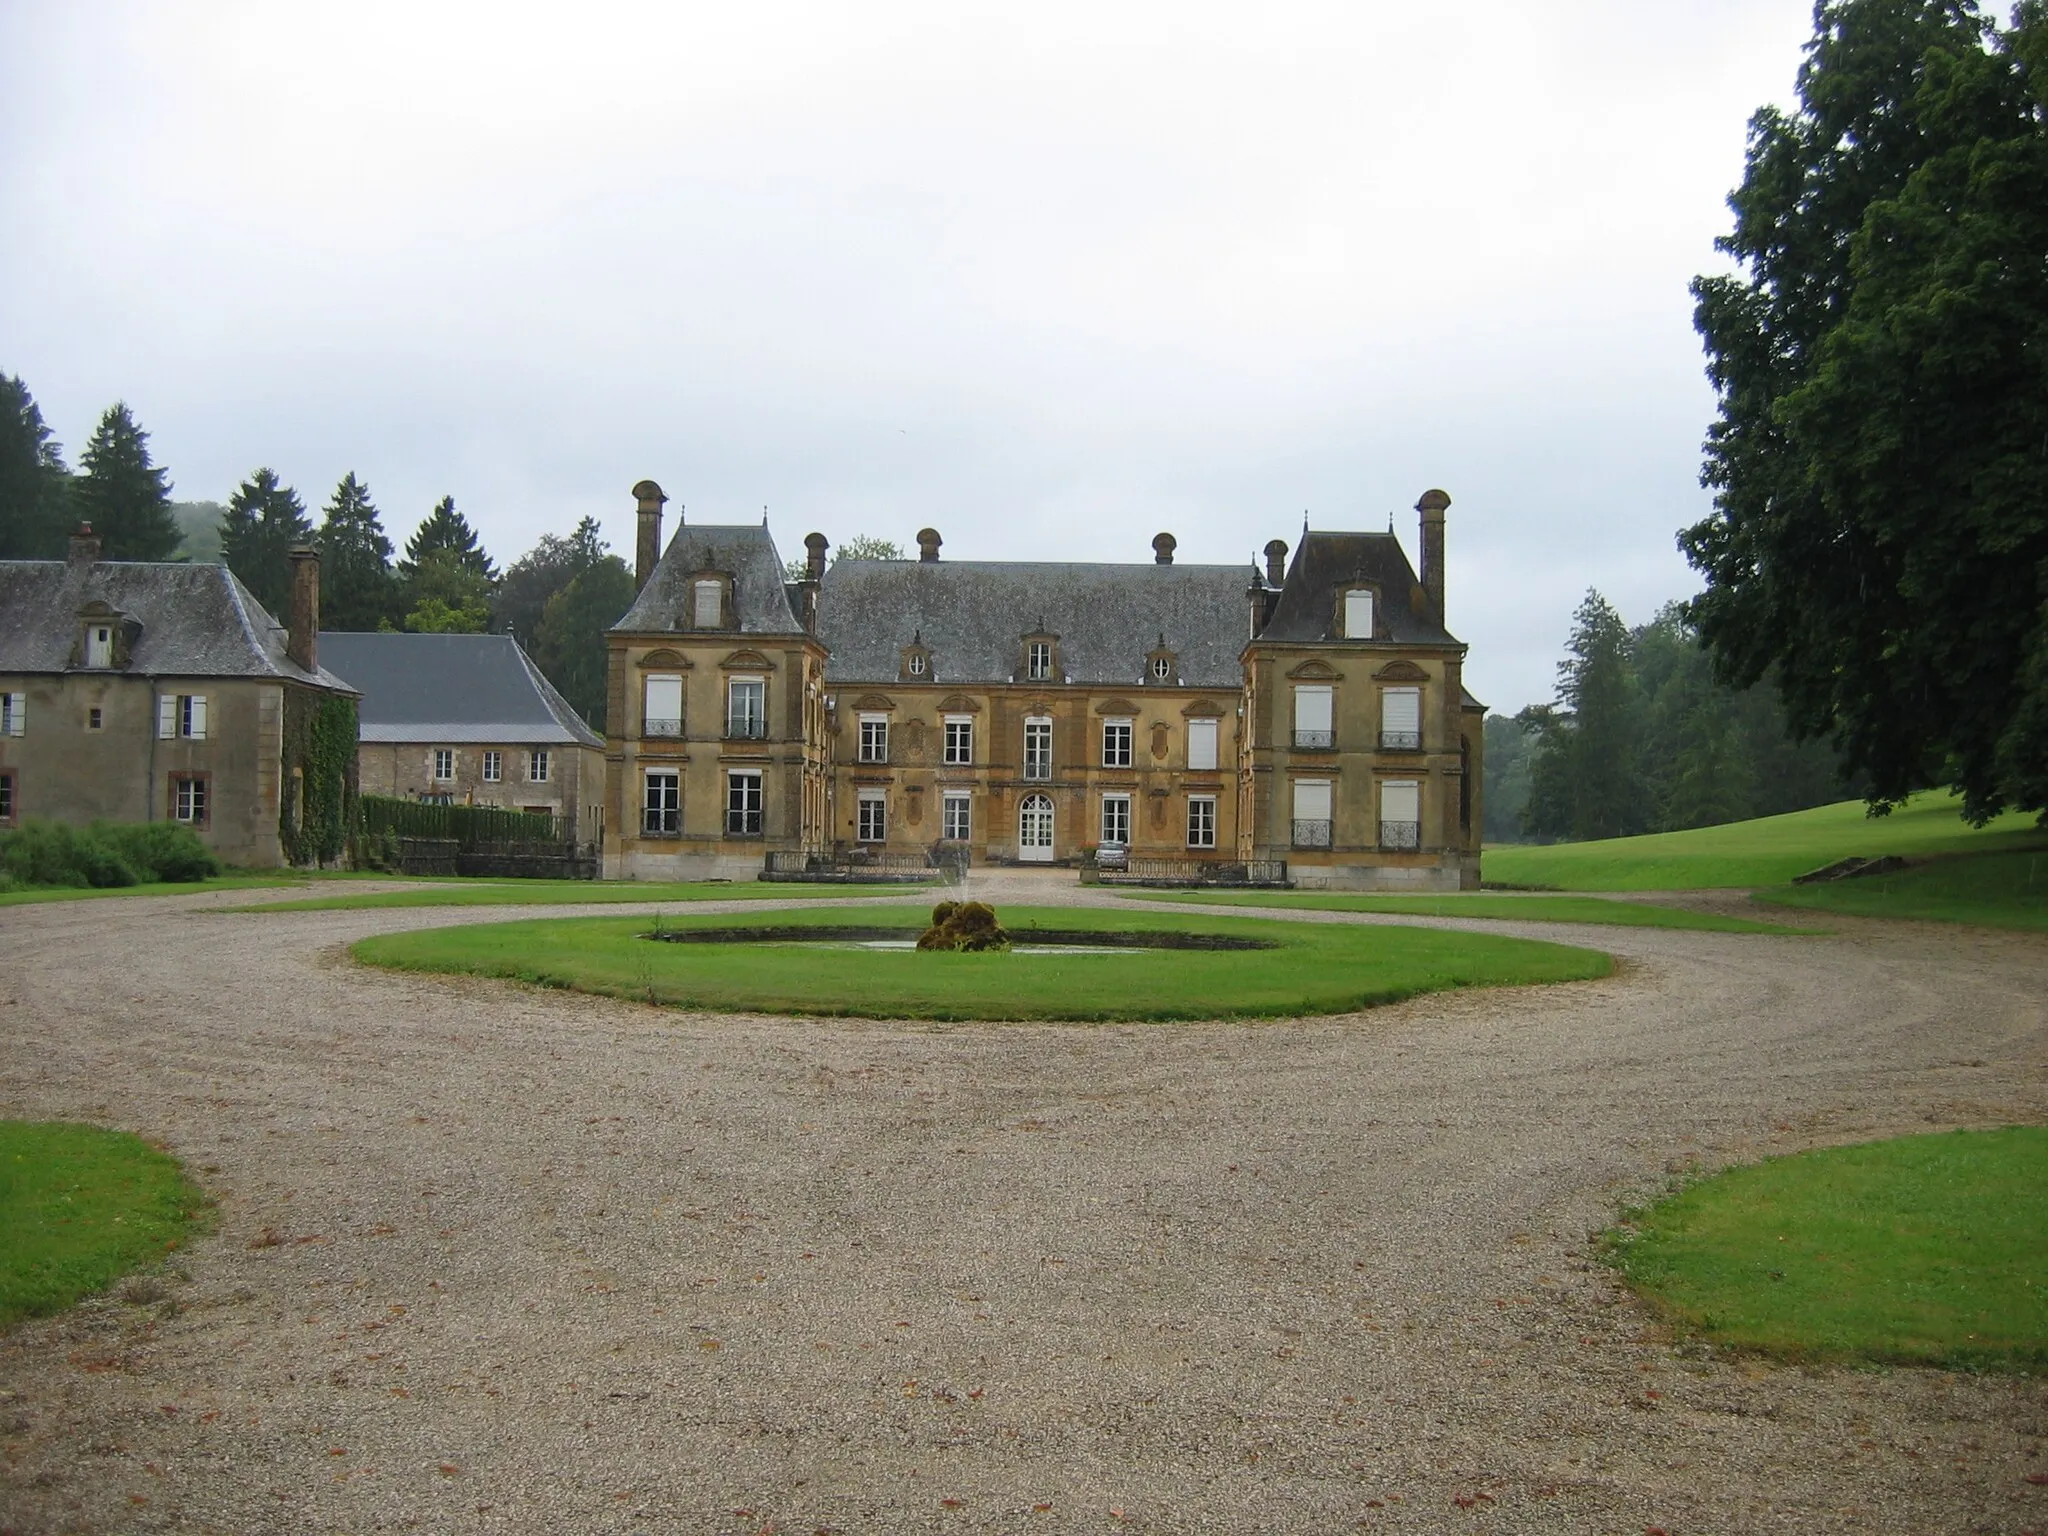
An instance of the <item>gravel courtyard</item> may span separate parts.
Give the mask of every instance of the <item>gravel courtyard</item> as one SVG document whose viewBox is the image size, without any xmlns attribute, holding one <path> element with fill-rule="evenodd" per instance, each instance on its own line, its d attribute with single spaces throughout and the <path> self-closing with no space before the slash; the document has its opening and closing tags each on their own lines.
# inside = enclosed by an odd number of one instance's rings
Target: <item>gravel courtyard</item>
<svg viewBox="0 0 2048 1536">
<path fill-rule="evenodd" d="M 504 908 L 229 915 L 249 894 L 67 902 L 0 910 L 0 1115 L 96 1120 L 167 1144 L 219 1200 L 217 1229 L 184 1252 L 164 1298 L 100 1300 L 0 1338 L 0 1530 L 299 1532 L 1327 1532 L 2048 1532 L 2048 1381 L 1921 1371 L 1814 1371 L 1684 1355 L 1591 1257 L 1587 1235 L 1680 1168 L 1892 1133 L 2048 1119 L 2048 942 L 2037 936 L 1838 919 L 1834 938 L 1483 925 L 1610 949 L 1626 964 L 1607 982 L 1453 995 L 1311 1022 L 1128 1026 L 922 1026 L 683 1014 L 490 982 L 406 977 L 356 968 L 343 946 L 373 931 L 531 916 Z M 1052 888 L 998 877 L 976 894 L 1042 902 Z"/>
</svg>

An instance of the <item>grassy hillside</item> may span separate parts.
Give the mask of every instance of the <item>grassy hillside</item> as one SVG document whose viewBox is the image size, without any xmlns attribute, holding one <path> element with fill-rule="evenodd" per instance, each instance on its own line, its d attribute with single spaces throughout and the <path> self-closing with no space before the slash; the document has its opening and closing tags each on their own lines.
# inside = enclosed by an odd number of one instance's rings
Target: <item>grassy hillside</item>
<svg viewBox="0 0 2048 1536">
<path fill-rule="evenodd" d="M 1869 819 L 1860 800 L 1716 827 L 1575 844 L 1488 847 L 1482 873 L 1488 882 L 1569 890 L 1651 890 L 1784 885 L 1795 876 L 1846 857 L 1896 854 L 1918 859 L 1939 854 L 2048 850 L 2048 834 L 2036 828 L 2032 815 L 2009 814 L 1983 829 L 1972 829 L 1958 817 L 1956 800 L 1944 794 L 1927 794 L 1883 818 Z"/>
<path fill-rule="evenodd" d="M 1787 906 L 1864 916 L 1959 922 L 1988 926 L 2048 931 L 2048 844 L 2033 850 L 1947 857 L 1889 874 L 1810 886 L 1786 886 L 1758 892 L 1760 899 Z"/>
</svg>

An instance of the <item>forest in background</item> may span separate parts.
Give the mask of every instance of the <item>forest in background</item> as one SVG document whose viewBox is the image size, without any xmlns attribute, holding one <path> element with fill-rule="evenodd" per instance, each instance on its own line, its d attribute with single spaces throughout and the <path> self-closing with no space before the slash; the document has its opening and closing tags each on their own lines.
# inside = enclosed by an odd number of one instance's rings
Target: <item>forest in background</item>
<svg viewBox="0 0 2048 1536">
<path fill-rule="evenodd" d="M 1844 781 L 1831 743 L 1795 740 L 1775 689 L 1768 680 L 1738 691 L 1717 681 L 1683 604 L 1667 604 L 1650 622 L 1631 628 L 1597 591 L 1589 591 L 1574 617 L 1555 701 L 1485 719 L 1485 839 L 1488 843 L 1593 839 L 1706 826 L 1793 811 L 1862 794 L 1862 785 Z"/>
</svg>

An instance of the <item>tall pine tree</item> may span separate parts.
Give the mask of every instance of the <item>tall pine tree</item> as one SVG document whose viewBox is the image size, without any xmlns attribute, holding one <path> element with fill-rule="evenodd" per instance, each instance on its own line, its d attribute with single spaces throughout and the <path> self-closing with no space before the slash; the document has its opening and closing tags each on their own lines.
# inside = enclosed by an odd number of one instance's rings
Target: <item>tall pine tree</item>
<svg viewBox="0 0 2048 1536">
<path fill-rule="evenodd" d="M 181 532 L 171 511 L 167 471 L 153 464 L 148 449 L 148 437 L 122 401 L 107 409 L 81 457 L 82 474 L 73 484 L 73 506 L 78 517 L 91 523 L 101 540 L 102 558 L 113 560 L 158 561 L 171 559 L 181 543 Z"/>
<path fill-rule="evenodd" d="M 0 558 L 59 558 L 64 554 L 68 517 L 69 474 L 35 401 L 21 378 L 0 375 Z"/>
<path fill-rule="evenodd" d="M 409 581 L 424 558 L 440 550 L 452 553 L 463 567 L 492 583 L 498 578 L 495 566 L 481 545 L 478 536 L 456 507 L 452 496 L 444 496 L 408 541 L 400 571 Z"/>
<path fill-rule="evenodd" d="M 1567 656 L 1558 666 L 1559 706 L 1525 712 L 1524 723 L 1540 732 L 1543 740 L 1533 764 L 1527 822 L 1530 831 L 1580 840 L 1624 836 L 1645 830 L 1656 811 L 1641 766 L 1642 707 L 1632 663 L 1632 638 L 1620 616 L 1598 592 L 1590 589 L 1575 615 Z"/>
<path fill-rule="evenodd" d="M 316 541 L 322 553 L 322 598 L 323 626 L 333 630 L 372 631 L 397 619 L 398 589 L 391 562 L 393 550 L 368 489 L 351 471 L 338 485 L 327 507 Z"/>
<path fill-rule="evenodd" d="M 273 470 L 261 467 L 245 480 L 231 499 L 220 526 L 222 560 L 273 616 L 288 614 L 291 596 L 291 550 L 311 542 L 314 531 L 295 489 L 282 484 Z"/>
</svg>

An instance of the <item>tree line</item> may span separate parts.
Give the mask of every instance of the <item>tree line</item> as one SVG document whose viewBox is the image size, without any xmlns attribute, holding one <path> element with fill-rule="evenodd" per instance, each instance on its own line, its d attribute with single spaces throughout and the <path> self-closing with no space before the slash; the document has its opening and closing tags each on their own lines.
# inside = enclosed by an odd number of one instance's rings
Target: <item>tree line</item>
<svg viewBox="0 0 2048 1536">
<path fill-rule="evenodd" d="M 1514 716 L 1490 715 L 1485 722 L 1485 834 L 1488 841 L 1590 839 L 1713 825 L 1827 804 L 1861 789 L 1843 777 L 1836 751 L 1827 741 L 1797 739 L 1775 690 L 1766 683 L 1738 689 L 1719 682 L 1683 603 L 1668 604 L 1648 623 L 1631 628 L 1599 592 L 1590 590 L 1575 614 L 1554 702 L 1530 706 Z"/>
<path fill-rule="evenodd" d="M 172 503 L 167 471 L 153 462 L 145 433 L 123 402 L 105 411 L 73 474 L 24 382 L 0 374 L 0 558 L 63 559 L 68 535 L 80 522 L 91 522 L 106 560 L 162 561 L 207 555 L 225 564 L 275 618 L 289 613 L 291 550 L 306 545 L 322 553 L 321 620 L 323 629 L 457 633 L 508 632 L 516 636 L 548 679 L 595 730 L 604 730 L 607 664 L 605 632 L 631 605 L 635 585 L 624 560 L 610 553 L 595 519 L 585 517 L 566 535 L 549 534 L 501 572 L 451 495 L 443 497 L 422 519 L 398 555 L 368 487 L 352 472 L 343 476 L 315 524 L 298 492 L 269 467 L 253 470 L 226 503 Z"/>
</svg>

